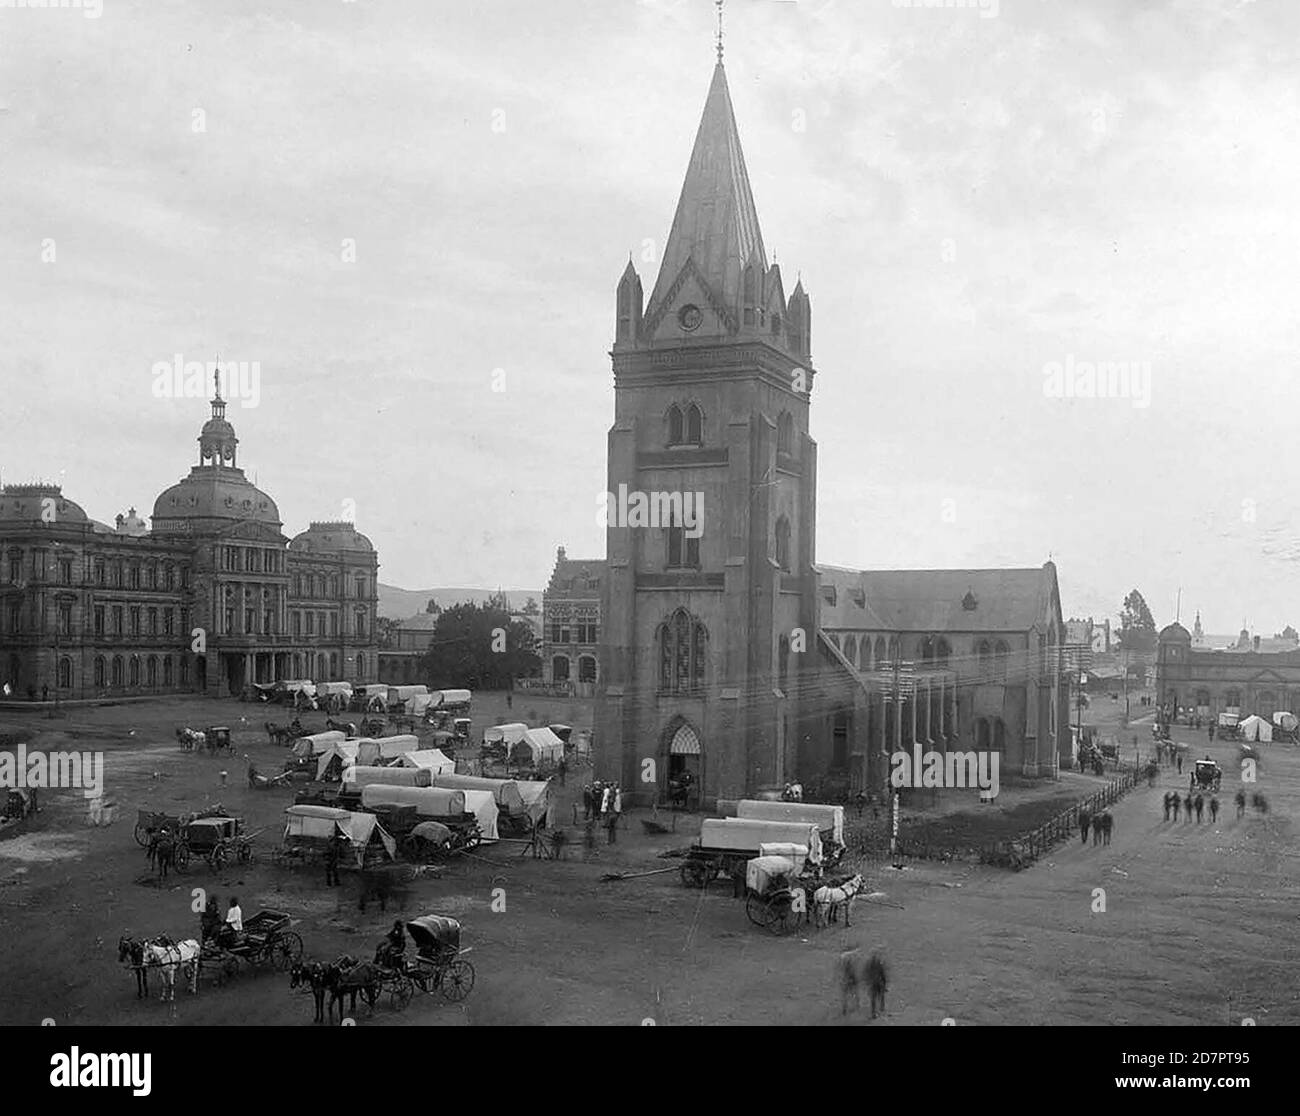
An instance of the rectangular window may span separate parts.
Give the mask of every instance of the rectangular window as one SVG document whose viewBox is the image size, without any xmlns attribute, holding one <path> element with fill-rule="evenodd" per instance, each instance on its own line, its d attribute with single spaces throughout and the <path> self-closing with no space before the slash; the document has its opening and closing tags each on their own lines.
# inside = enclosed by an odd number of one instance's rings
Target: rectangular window
<svg viewBox="0 0 1300 1116">
<path fill-rule="evenodd" d="M 113 576 L 112 583 L 114 587 L 122 587 L 124 580 L 124 564 L 119 560 L 114 562 L 113 567 Z"/>
<path fill-rule="evenodd" d="M 246 634 L 256 634 L 255 615 L 255 611 L 251 609 L 246 609 L 244 621 L 245 626 L 244 630 Z"/>
<path fill-rule="evenodd" d="M 72 606 L 68 603 L 60 603 L 58 614 L 58 631 L 61 636 L 71 636 L 72 632 Z"/>
<path fill-rule="evenodd" d="M 165 608 L 163 614 L 163 629 L 165 635 L 170 636 L 174 634 L 174 610 L 171 608 Z"/>
<path fill-rule="evenodd" d="M 141 633 L 141 609 L 138 607 L 130 607 L 130 634 L 138 637 Z"/>
<path fill-rule="evenodd" d="M 269 635 L 274 634 L 273 611 L 267 610 L 264 615 L 263 633 Z"/>
<path fill-rule="evenodd" d="M 139 563 L 133 563 L 130 567 L 129 575 L 130 577 L 130 589 L 139 589 L 141 586 L 141 569 Z"/>
<path fill-rule="evenodd" d="M 10 553 L 8 566 L 9 570 L 9 581 L 16 583 L 22 581 L 22 556 L 21 552 Z"/>
<path fill-rule="evenodd" d="M 310 611 L 306 613 L 306 634 L 312 637 L 315 633 L 315 613 Z"/>
<path fill-rule="evenodd" d="M 251 548 L 245 548 L 244 553 L 244 568 L 245 572 L 252 572 L 254 569 L 254 550 Z"/>
<path fill-rule="evenodd" d="M 561 624 L 557 621 L 553 621 L 550 627 L 551 637 L 551 642 L 555 643 L 568 642 L 561 638 Z"/>
<path fill-rule="evenodd" d="M 97 559 L 94 564 L 94 581 L 96 585 L 101 586 L 106 585 L 106 577 L 105 562 L 101 559 Z"/>
<path fill-rule="evenodd" d="M 170 591 L 175 589 L 175 568 L 169 564 L 165 569 L 165 588 Z"/>
<path fill-rule="evenodd" d="M 233 608 L 227 608 L 225 611 L 225 634 L 231 635 L 236 634 L 235 623 L 235 612 Z"/>
<path fill-rule="evenodd" d="M 321 611 L 318 615 L 319 634 L 324 637 L 326 633 L 326 614 Z"/>
<path fill-rule="evenodd" d="M 21 605 L 18 601 L 10 604 L 8 614 L 8 631 L 12 634 L 18 634 L 22 631 L 21 622 Z"/>
<path fill-rule="evenodd" d="M 330 613 L 330 632 L 331 636 L 338 636 L 338 624 L 339 618 L 337 613 Z"/>
<path fill-rule="evenodd" d="M 148 631 L 150 635 L 154 635 L 158 634 L 158 611 L 155 607 L 148 610 Z"/>
<path fill-rule="evenodd" d="M 113 618 L 113 634 L 121 637 L 124 633 L 124 610 L 122 606 L 114 606 L 112 614 Z"/>
<path fill-rule="evenodd" d="M 101 605 L 94 608 L 94 635 L 97 637 L 103 637 L 105 633 L 105 607 Z"/>
<path fill-rule="evenodd" d="M 73 582 L 73 560 L 70 558 L 60 558 L 59 563 L 59 575 L 60 583 L 64 585 L 71 585 Z"/>
<path fill-rule="evenodd" d="M 182 634 L 188 638 L 190 634 L 190 614 L 188 608 L 182 608 L 180 615 L 180 624 Z"/>
<path fill-rule="evenodd" d="M 36 549 L 33 553 L 33 580 L 37 581 L 41 581 L 45 580 L 47 553 L 45 549 Z"/>
<path fill-rule="evenodd" d="M 302 614 L 296 611 L 291 614 L 292 618 L 292 629 L 294 637 L 300 637 L 302 633 Z"/>
<path fill-rule="evenodd" d="M 150 563 L 146 570 L 146 587 L 150 589 L 157 589 L 158 585 L 157 568 L 155 564 Z"/>
<path fill-rule="evenodd" d="M 366 638 L 366 613 L 359 611 L 356 615 L 356 634 L 358 638 Z"/>
</svg>

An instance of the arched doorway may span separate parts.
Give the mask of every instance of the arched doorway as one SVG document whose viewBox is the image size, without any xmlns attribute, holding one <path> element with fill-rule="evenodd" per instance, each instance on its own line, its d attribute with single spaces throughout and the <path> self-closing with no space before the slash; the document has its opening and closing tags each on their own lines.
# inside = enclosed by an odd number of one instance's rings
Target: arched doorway
<svg viewBox="0 0 1300 1116">
<path fill-rule="evenodd" d="M 669 783 L 689 782 L 688 805 L 698 805 L 703 792 L 703 752 L 701 740 L 695 728 L 685 719 L 679 717 L 670 723 L 664 734 L 662 750 L 666 755 L 666 762 L 663 766 L 662 791 L 666 799 L 670 797 Z"/>
</svg>

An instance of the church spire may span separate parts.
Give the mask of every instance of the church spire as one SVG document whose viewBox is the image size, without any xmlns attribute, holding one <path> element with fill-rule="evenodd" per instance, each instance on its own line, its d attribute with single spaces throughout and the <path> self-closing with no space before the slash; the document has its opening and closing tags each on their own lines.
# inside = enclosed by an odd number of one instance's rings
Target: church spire
<svg viewBox="0 0 1300 1116">
<path fill-rule="evenodd" d="M 739 317 L 742 272 L 746 265 L 753 264 L 766 271 L 766 255 L 721 56 L 721 41 L 719 37 L 719 53 L 669 237 L 664 249 L 659 273 L 647 310 L 647 319 L 661 307 L 689 259 L 718 303 Z"/>
</svg>

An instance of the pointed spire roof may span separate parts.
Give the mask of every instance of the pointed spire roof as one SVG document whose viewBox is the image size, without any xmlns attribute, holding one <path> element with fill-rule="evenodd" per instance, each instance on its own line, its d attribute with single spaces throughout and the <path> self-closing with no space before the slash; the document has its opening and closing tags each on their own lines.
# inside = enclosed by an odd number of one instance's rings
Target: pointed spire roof
<svg viewBox="0 0 1300 1116">
<path fill-rule="evenodd" d="M 717 62 L 670 233 L 648 309 L 651 313 L 659 306 L 689 258 L 719 299 L 730 305 L 736 304 L 741 268 L 755 258 L 765 269 L 766 256 L 722 61 Z"/>
</svg>

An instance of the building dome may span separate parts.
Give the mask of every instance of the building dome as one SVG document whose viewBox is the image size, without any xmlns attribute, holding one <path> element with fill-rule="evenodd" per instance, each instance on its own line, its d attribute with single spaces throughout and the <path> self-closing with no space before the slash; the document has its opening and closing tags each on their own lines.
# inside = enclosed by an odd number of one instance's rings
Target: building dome
<svg viewBox="0 0 1300 1116">
<path fill-rule="evenodd" d="M 301 553 L 335 554 L 346 553 L 374 553 L 374 548 L 370 540 L 355 529 L 355 525 L 349 521 L 320 521 L 311 523 L 308 529 L 292 539 L 289 545 L 289 550 Z"/>
<path fill-rule="evenodd" d="M 1187 629 L 1177 622 L 1173 622 L 1160 631 L 1158 639 L 1162 642 L 1179 641 L 1191 642 L 1191 636 Z"/>
<path fill-rule="evenodd" d="M 247 480 L 241 469 L 209 466 L 195 466 L 188 477 L 167 489 L 156 498 L 152 515 L 154 531 L 161 533 L 185 529 L 177 526 L 179 521 L 207 520 L 220 521 L 256 521 L 279 527 L 281 522 L 276 504 L 270 497 Z"/>
<path fill-rule="evenodd" d="M 12 524 L 28 522 L 49 524 L 56 523 L 90 525 L 89 517 L 78 504 L 63 497 L 60 485 L 33 483 L 29 484 L 7 485 L 0 491 L 0 522 Z"/>
</svg>

